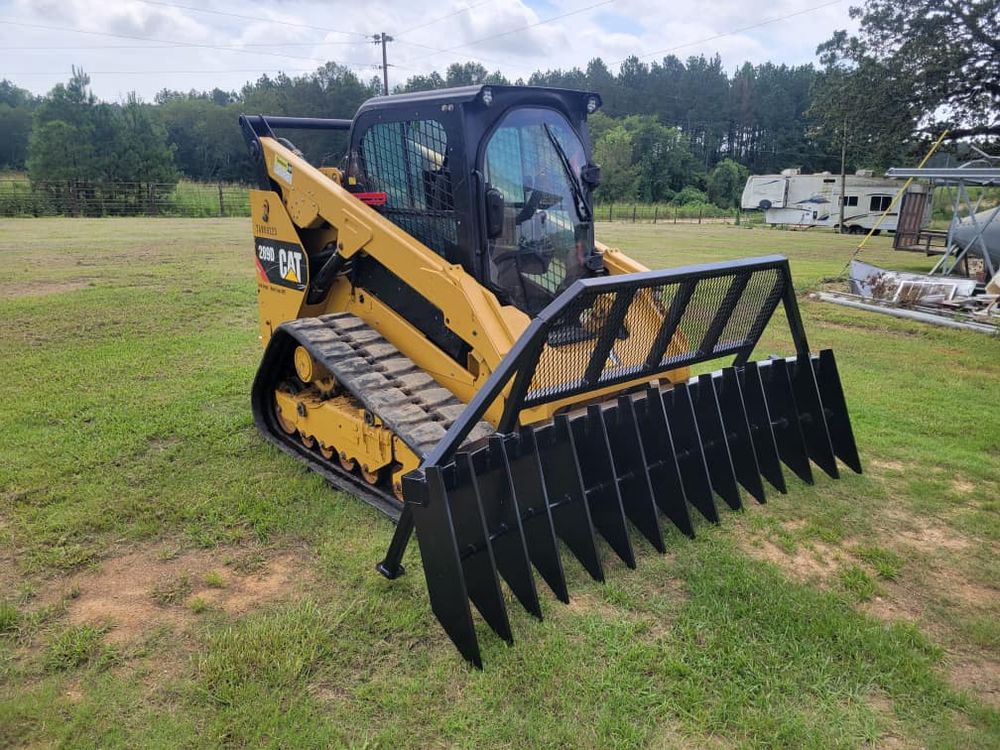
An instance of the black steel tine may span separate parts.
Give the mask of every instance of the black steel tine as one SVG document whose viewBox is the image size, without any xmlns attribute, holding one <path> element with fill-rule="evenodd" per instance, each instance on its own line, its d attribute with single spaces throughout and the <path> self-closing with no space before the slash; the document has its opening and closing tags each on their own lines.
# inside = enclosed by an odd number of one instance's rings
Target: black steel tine
<svg viewBox="0 0 1000 750">
<path fill-rule="evenodd" d="M 528 556 L 519 511 L 506 469 L 501 436 L 495 434 L 490 437 L 488 445 L 472 452 L 473 478 L 477 486 L 498 572 L 527 611 L 541 619 L 542 613 Z"/>
<path fill-rule="evenodd" d="M 693 539 L 695 535 L 688 508 L 673 441 L 664 411 L 659 389 L 651 386 L 645 393 L 645 397 L 632 403 L 646 458 L 651 487 L 656 504 L 681 532 Z"/>
<path fill-rule="evenodd" d="M 589 406 L 586 414 L 570 419 L 570 434 L 579 463 L 587 500 L 595 527 L 616 554 L 632 569 L 636 566 L 634 554 L 628 532 L 608 437 L 600 406 Z"/>
<path fill-rule="evenodd" d="M 820 394 L 834 451 L 837 457 L 856 473 L 861 474 L 862 468 L 838 371 L 833 351 L 826 349 L 820 351 L 818 357 L 812 357 L 812 363 Z"/>
<path fill-rule="evenodd" d="M 760 363 L 759 371 L 780 459 L 801 479 L 808 484 L 814 484 L 813 476 L 790 377 L 785 359 L 775 359 Z"/>
<path fill-rule="evenodd" d="M 527 552 L 531 562 L 559 600 L 568 604 L 569 597 L 547 494 L 545 488 L 533 431 L 527 427 L 520 434 L 506 438 L 499 443 L 511 493 L 518 507 Z"/>
<path fill-rule="evenodd" d="M 458 453 L 455 457 L 454 469 L 450 472 L 446 469 L 444 476 L 447 500 L 451 513 L 469 597 L 487 623 L 498 635 L 509 643 L 514 642 L 500 586 L 495 559 L 474 477 L 474 471 L 469 453 Z M 449 489 L 449 472 L 452 476 Z"/>
<path fill-rule="evenodd" d="M 584 491 L 581 474 L 572 442 L 568 418 L 564 415 L 557 415 L 552 425 L 536 428 L 534 434 L 542 473 L 556 533 L 595 580 L 604 581 L 604 574 L 597 548 L 592 519 Z"/>
<path fill-rule="evenodd" d="M 695 411 L 711 483 L 716 494 L 733 509 L 737 510 L 742 507 L 742 503 L 719 404 L 712 381 L 712 375 L 704 374 L 690 384 L 689 391 L 694 401 Z"/>
<path fill-rule="evenodd" d="M 692 400 L 686 384 L 681 383 L 668 390 L 660 391 L 663 407 L 673 441 L 676 456 L 687 500 L 710 522 L 719 523 L 719 517 L 712 492 L 712 488 Z"/>
<path fill-rule="evenodd" d="M 839 474 L 822 402 L 809 355 L 801 355 L 790 361 L 793 387 L 795 391 L 796 403 L 800 412 L 803 432 L 810 459 L 832 478 L 838 478 Z"/>
<path fill-rule="evenodd" d="M 747 412 L 738 376 L 734 368 L 729 367 L 722 370 L 721 375 L 712 377 L 712 381 L 720 407 L 731 459 L 737 479 L 750 495 L 760 503 L 767 502 L 749 424 Z"/>
<path fill-rule="evenodd" d="M 647 459 L 645 455 L 631 398 L 624 394 L 619 398 L 616 406 L 604 409 L 603 414 L 623 508 L 627 517 L 657 550 L 662 553 L 666 551 L 647 469 Z"/>
<path fill-rule="evenodd" d="M 482 662 L 469 603 L 469 598 L 441 470 L 438 466 L 428 466 L 423 477 L 412 474 L 404 476 L 404 493 L 411 508 L 432 610 L 443 628 L 465 659 L 481 669 Z"/>
<path fill-rule="evenodd" d="M 738 369 L 742 396 L 751 430 L 754 449 L 761 474 L 776 489 L 783 494 L 788 493 L 780 463 L 771 416 L 765 397 L 757 362 L 752 361 Z"/>
</svg>

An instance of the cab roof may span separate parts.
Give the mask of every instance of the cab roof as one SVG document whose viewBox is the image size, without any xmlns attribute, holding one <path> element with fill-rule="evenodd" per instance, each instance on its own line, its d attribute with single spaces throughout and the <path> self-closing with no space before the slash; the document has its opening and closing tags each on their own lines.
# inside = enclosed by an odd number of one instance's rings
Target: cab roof
<svg viewBox="0 0 1000 750">
<path fill-rule="evenodd" d="M 403 106 L 435 104 L 464 104 L 473 102 L 480 98 L 484 89 L 490 89 L 495 99 L 511 100 L 520 97 L 530 100 L 541 94 L 556 95 L 566 101 L 578 101 L 585 110 L 587 100 L 592 97 L 596 98 L 599 106 L 603 103 L 599 94 L 581 90 L 553 87 L 489 84 L 474 85 L 405 93 L 374 97 L 367 100 L 358 108 L 357 115 L 372 110 L 381 110 Z"/>
</svg>

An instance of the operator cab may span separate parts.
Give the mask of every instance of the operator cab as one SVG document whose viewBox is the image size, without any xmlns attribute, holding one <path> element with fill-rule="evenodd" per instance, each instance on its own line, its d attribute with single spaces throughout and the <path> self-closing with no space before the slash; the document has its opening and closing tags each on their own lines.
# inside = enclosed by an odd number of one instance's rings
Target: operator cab
<svg viewBox="0 0 1000 750">
<path fill-rule="evenodd" d="M 603 273 L 603 266 L 594 244 L 592 192 L 599 182 L 599 168 L 591 162 L 586 116 L 600 108 L 600 96 L 586 92 L 540 87 L 485 85 L 373 98 L 361 106 L 352 125 L 346 172 L 349 190 L 386 195 L 381 211 L 394 223 L 451 262 L 460 264 L 502 300 L 534 316 L 577 278 Z"/>
</svg>

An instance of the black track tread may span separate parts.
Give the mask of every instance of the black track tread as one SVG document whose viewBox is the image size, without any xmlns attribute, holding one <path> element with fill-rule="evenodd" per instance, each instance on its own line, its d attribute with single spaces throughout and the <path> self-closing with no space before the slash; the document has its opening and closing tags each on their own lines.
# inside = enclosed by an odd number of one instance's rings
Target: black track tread
<svg viewBox="0 0 1000 750">
<path fill-rule="evenodd" d="M 465 404 L 442 386 L 361 319 L 349 313 L 335 313 L 322 316 L 286 322 L 282 327 L 295 337 L 363 407 L 375 415 L 419 456 L 425 455 L 441 440 L 452 423 L 465 408 Z M 474 442 L 493 434 L 494 430 L 486 421 L 480 421 L 472 431 L 466 442 Z"/>
</svg>

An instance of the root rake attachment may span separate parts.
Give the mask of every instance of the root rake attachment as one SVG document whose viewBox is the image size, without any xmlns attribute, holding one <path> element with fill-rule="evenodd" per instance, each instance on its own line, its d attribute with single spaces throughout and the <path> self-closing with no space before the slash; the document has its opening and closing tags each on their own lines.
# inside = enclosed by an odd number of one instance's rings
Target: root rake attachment
<svg viewBox="0 0 1000 750">
<path fill-rule="evenodd" d="M 837 459 L 859 474 L 861 466 L 832 350 L 809 353 L 785 258 L 773 257 L 578 281 L 540 314 L 418 470 L 404 477 L 404 510 L 380 572 L 391 578 L 402 573 L 401 556 L 415 528 L 433 612 L 465 659 L 482 667 L 470 601 L 495 633 L 511 644 L 513 637 L 501 588 L 502 579 L 525 610 L 542 619 L 533 568 L 560 601 L 569 602 L 559 539 L 594 579 L 604 581 L 598 536 L 632 569 L 636 565 L 630 526 L 658 552 L 666 549 L 658 517 L 662 514 L 686 536 L 695 536 L 691 508 L 710 523 L 720 522 L 717 500 L 737 511 L 746 496 L 766 502 L 765 482 L 781 494 L 787 491 L 782 464 L 803 481 L 813 484 L 812 464 L 837 479 Z M 650 384 L 536 425 L 517 426 L 522 409 L 641 378 Z M 794 357 L 747 361 L 778 304 L 782 302 L 797 353 Z M 498 431 L 485 442 L 462 445 L 470 429 L 510 383 Z M 666 371 L 730 356 L 736 357 L 731 366 L 667 387 L 652 383 Z M 650 305 L 660 312 L 650 330 L 623 326 L 630 305 Z M 558 357 L 559 346 L 586 339 L 593 343 L 582 358 Z M 581 322 L 601 310 L 602 325 L 589 333 Z"/>
</svg>

